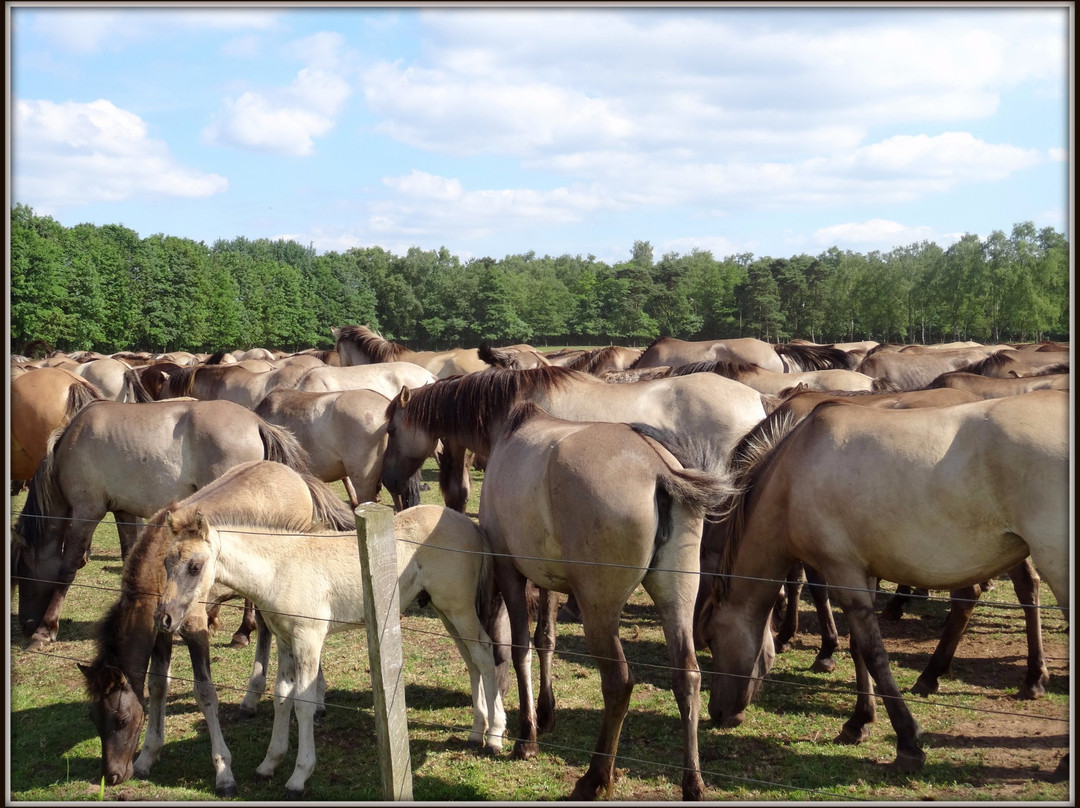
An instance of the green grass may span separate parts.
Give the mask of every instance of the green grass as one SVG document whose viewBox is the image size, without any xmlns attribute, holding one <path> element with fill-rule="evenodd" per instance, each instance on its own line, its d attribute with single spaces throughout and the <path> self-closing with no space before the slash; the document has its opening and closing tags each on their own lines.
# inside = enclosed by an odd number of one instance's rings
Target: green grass
<svg viewBox="0 0 1080 808">
<path fill-rule="evenodd" d="M 1011 698 L 1021 677 L 1024 650 L 1022 618 L 1017 611 L 977 608 L 968 632 L 973 641 L 1002 647 L 1001 658 L 958 657 L 955 680 L 945 680 L 938 696 L 908 702 L 924 731 L 928 765 L 915 776 L 895 774 L 888 766 L 895 754 L 895 738 L 883 709 L 869 741 L 855 748 L 830 743 L 854 704 L 852 667 L 846 653 L 838 654 L 838 671 L 828 677 L 807 672 L 817 648 L 812 607 L 803 599 L 801 630 L 792 650 L 779 656 L 771 678 L 740 729 L 719 730 L 704 715 L 698 732 L 708 800 L 765 802 L 865 800 L 1068 801 L 1069 786 L 1046 783 L 1046 773 L 1000 763 L 1038 738 L 1017 734 L 1002 738 L 997 726 L 1036 716 L 1069 717 L 1069 644 L 1058 612 L 1047 612 L 1043 622 L 1052 674 L 1049 696 L 1035 703 Z M 512 761 L 508 746 L 500 757 L 481 757 L 465 747 L 471 716 L 466 668 L 432 609 L 411 607 L 402 619 L 414 798 L 423 801 L 543 801 L 564 798 L 585 769 L 599 726 L 602 702 L 598 671 L 586 652 L 579 624 L 559 624 L 555 670 L 558 708 L 556 729 L 541 738 L 541 755 L 533 761 Z M 115 530 L 107 521 L 96 532 L 90 563 L 81 570 L 65 604 L 58 641 L 43 654 L 26 653 L 12 603 L 9 627 L 10 656 L 9 802 L 101 800 L 100 744 L 88 716 L 82 676 L 75 663 L 93 658 L 92 627 L 116 597 L 121 562 Z M 679 799 L 681 747 L 677 710 L 669 686 L 663 637 L 647 596 L 639 589 L 625 609 L 621 637 L 638 679 L 621 736 L 615 799 L 659 802 Z M 324 652 L 328 710 L 316 724 L 317 765 L 303 797 L 310 801 L 364 801 L 381 799 L 365 633 L 361 630 L 330 636 Z M 208 736 L 190 688 L 191 666 L 182 643 L 174 651 L 165 748 L 149 779 L 104 788 L 104 800 L 215 801 Z M 263 803 L 282 800 L 296 750 L 295 721 L 290 752 L 270 783 L 257 782 L 252 773 L 265 754 L 274 712 L 267 696 L 254 719 L 241 719 L 238 710 L 254 651 L 226 647 L 240 616 L 224 612 L 224 628 L 212 637 L 212 664 L 241 801 Z M 930 603 L 913 607 L 901 625 L 910 645 L 893 654 L 895 676 L 905 690 L 913 683 L 936 639 L 944 604 Z M 1040 733 L 1058 757 L 1067 745 L 1069 726 L 1046 721 Z M 426 465 L 424 502 L 440 502 L 434 465 Z M 513 685 L 506 699 L 510 735 L 517 727 L 517 693 Z M 476 516 L 482 473 L 476 472 L 467 511 Z M 1006 601 L 1015 598 L 1006 579 L 987 599 Z M 1001 711 L 1005 716 L 950 708 L 943 704 Z M 12 513 L 17 514 L 26 495 L 11 498 Z M 708 651 L 698 657 L 704 671 L 711 667 Z"/>
</svg>

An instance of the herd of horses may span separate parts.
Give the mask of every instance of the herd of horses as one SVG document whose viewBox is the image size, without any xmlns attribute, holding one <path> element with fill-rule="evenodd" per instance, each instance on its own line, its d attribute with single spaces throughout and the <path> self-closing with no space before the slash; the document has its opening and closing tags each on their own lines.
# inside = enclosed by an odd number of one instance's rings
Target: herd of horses
<svg viewBox="0 0 1080 808">
<path fill-rule="evenodd" d="M 593 757 L 569 797 L 586 800 L 613 794 L 615 753 L 634 681 L 619 638 L 620 613 L 639 584 L 653 600 L 665 637 L 683 738 L 682 797 L 703 798 L 698 735 L 703 687 L 697 652 L 712 654 L 707 713 L 721 727 L 738 725 L 796 624 L 798 594 L 805 576 L 821 617 L 822 647 L 814 668 L 831 671 L 838 642 L 830 600 L 847 615 L 858 698 L 836 741 L 855 744 L 866 738 L 880 693 L 897 737 L 895 768 L 912 773 L 925 764 L 919 730 L 891 673 L 874 605 L 878 581 L 951 592 L 953 604 L 940 645 L 915 687 L 929 694 L 949 662 L 984 583 L 1008 572 L 1022 604 L 1038 607 L 1040 575 L 1069 615 L 1069 348 L 1058 343 L 938 346 L 659 339 L 647 347 L 544 352 L 527 345 L 415 353 L 363 326 L 334 327 L 335 350 L 294 353 L 55 355 L 46 360 L 12 359 L 11 483 L 29 491 L 12 533 L 12 584 L 18 586 L 18 622 L 32 650 L 56 640 L 63 603 L 105 514 L 114 514 L 124 559 L 119 598 L 100 622 L 94 662 L 81 666 L 102 746 L 102 775 L 109 785 L 148 775 L 163 746 L 167 673 L 176 634 L 192 655 L 196 702 L 206 718 L 218 795 L 237 794 L 210 671 L 209 629 L 222 602 L 243 597 L 248 607 L 233 644 L 256 633 L 256 653 L 241 711 L 251 715 L 265 687 L 272 637 L 278 648 L 272 738 L 256 776 L 269 779 L 288 751 L 290 715 L 299 724 L 298 754 L 285 794 L 299 798 L 316 765 L 313 719 L 325 692 L 320 657 L 325 636 L 364 621 L 353 508 L 386 492 L 395 506 L 401 608 L 418 599 L 436 610 L 469 670 L 473 712 L 470 743 L 496 754 L 508 733 L 503 700 L 512 666 L 519 690 L 514 758 L 531 759 L 556 716 L 552 678 L 558 593 L 569 596 L 600 672 L 604 705 Z M 1040 697 L 1047 679 L 1037 608 L 1026 609 L 1029 660 L 1022 697 Z M 420 468 L 435 456 L 445 506 L 419 505 Z M 464 516 L 472 465 L 485 470 L 478 519 Z M 540 660 L 539 693 L 532 693 L 532 651 Z M 344 482 L 348 504 L 328 485 Z"/>
</svg>

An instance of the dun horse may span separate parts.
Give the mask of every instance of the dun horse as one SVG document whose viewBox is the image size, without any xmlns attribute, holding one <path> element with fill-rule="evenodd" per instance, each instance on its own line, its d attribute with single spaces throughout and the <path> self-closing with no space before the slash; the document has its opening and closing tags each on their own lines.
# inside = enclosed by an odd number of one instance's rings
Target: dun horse
<svg viewBox="0 0 1080 808">
<path fill-rule="evenodd" d="M 403 345 L 386 340 L 366 326 L 349 325 L 331 328 L 342 366 L 359 365 L 397 361 L 411 362 L 425 368 L 441 378 L 465 374 L 486 369 L 490 365 L 479 357 L 478 349 L 457 348 L 445 351 L 414 351 Z"/>
<path fill-rule="evenodd" d="M 527 579 L 542 590 L 573 594 L 579 602 L 585 640 L 601 671 L 604 712 L 590 767 L 576 784 L 570 799 L 593 799 L 605 792 L 609 798 L 614 784 L 614 758 L 634 683 L 619 640 L 619 615 L 634 589 L 641 583 L 655 603 L 664 630 L 684 739 L 682 798 L 701 799 L 705 790 L 699 767 L 697 732 L 700 704 L 700 677 L 692 637 L 694 595 L 698 587 L 699 549 L 703 516 L 731 492 L 726 471 L 710 473 L 685 469 L 665 446 L 624 424 L 563 421 L 543 413 L 532 401 L 513 409 L 490 454 L 480 501 L 479 523 L 490 538 L 499 589 L 505 600 L 511 622 L 512 656 L 518 683 L 519 721 L 514 757 L 525 760 L 537 755 L 538 716 L 533 702 L 528 609 L 524 592 Z M 679 455 L 704 457 L 709 448 L 678 447 Z M 545 619 L 546 638 L 537 642 L 553 648 L 554 622 Z"/>
<path fill-rule="evenodd" d="M 1058 391 L 1040 391 L 1016 396 L 934 409 L 882 410 L 826 401 L 789 431 L 762 443 L 771 447 L 744 474 L 741 493 L 722 523 L 728 535 L 710 603 L 702 620 L 713 657 L 713 678 L 709 706 L 710 717 L 722 726 L 738 725 L 775 656 L 768 618 L 777 592 L 776 583 L 795 559 L 819 569 L 848 617 L 858 693 L 856 708 L 837 740 L 846 743 L 860 743 L 875 715 L 872 678 L 883 698 L 897 738 L 897 769 L 912 772 L 924 765 L 918 726 L 904 702 L 890 670 L 873 607 L 877 578 L 933 589 L 953 589 L 982 582 L 1012 568 L 1030 555 L 1063 609 L 1069 606 L 1069 438 L 1068 395 Z"/>
<path fill-rule="evenodd" d="M 232 402 L 179 400 L 133 404 L 101 400 L 84 407 L 64 429 L 54 432 L 42 464 L 32 479 L 25 506 L 13 530 L 12 568 L 19 581 L 19 624 L 35 649 L 56 639 L 63 600 L 77 573 L 87 561 L 94 529 L 108 511 L 114 513 L 124 558 L 134 544 L 140 521 L 172 500 L 190 495 L 238 463 L 255 459 L 281 460 L 297 468 L 306 468 L 306 453 L 289 432 L 268 424 L 246 408 Z"/>
<path fill-rule="evenodd" d="M 279 464 L 259 463 L 238 467 L 162 515 L 174 539 L 165 562 L 168 581 L 157 612 L 158 624 L 167 631 L 179 630 L 187 616 L 205 600 L 215 581 L 254 600 L 279 644 L 273 732 L 266 755 L 255 774 L 268 779 L 288 751 L 290 714 L 295 712 L 298 728 L 298 750 L 295 767 L 285 786 L 287 797 L 299 797 L 315 766 L 314 728 L 317 676 L 326 635 L 356 628 L 364 622 L 363 586 L 355 531 L 321 535 L 298 535 L 294 522 L 264 510 L 244 507 L 252 493 L 268 489 L 283 497 L 290 486 L 304 485 L 299 476 Z M 404 608 L 425 591 L 468 667 L 472 689 L 474 721 L 468 740 L 493 752 L 501 749 L 506 719 L 497 683 L 491 640 L 483 628 L 495 589 L 485 537 L 468 517 L 440 506 L 423 505 L 396 514 L 400 606 Z"/>
</svg>

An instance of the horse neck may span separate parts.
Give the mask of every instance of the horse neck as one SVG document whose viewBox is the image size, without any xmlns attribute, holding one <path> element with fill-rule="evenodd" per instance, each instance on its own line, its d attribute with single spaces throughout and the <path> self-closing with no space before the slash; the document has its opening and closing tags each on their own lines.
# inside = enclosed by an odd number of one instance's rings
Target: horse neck
<svg viewBox="0 0 1080 808">
<path fill-rule="evenodd" d="M 100 650 L 94 665 L 100 669 L 109 666 L 121 670 L 141 703 L 146 706 L 145 684 L 150 661 L 157 636 L 157 630 L 154 617 L 158 599 L 157 593 L 137 593 L 134 597 L 125 592 L 118 604 L 118 610 L 108 624 L 102 627 L 103 632 L 108 632 L 111 638 Z"/>
</svg>

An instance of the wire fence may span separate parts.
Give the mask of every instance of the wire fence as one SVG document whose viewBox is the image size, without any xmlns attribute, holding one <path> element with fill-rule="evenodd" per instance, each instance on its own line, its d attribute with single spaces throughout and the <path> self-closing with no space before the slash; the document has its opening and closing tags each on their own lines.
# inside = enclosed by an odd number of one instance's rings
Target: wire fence
<svg viewBox="0 0 1080 808">
<path fill-rule="evenodd" d="M 709 781 L 725 782 L 750 788 L 766 788 L 818 797 L 828 800 L 851 800 L 855 798 L 840 791 L 809 788 L 802 786 L 734 775 L 711 770 L 703 766 L 700 773 Z M 775 676 L 759 677 L 773 688 L 792 688 L 801 691 L 815 691 L 851 699 L 858 695 L 866 695 L 882 701 L 891 697 L 877 692 L 861 693 L 851 686 L 841 688 L 828 684 L 812 684 Z M 1029 713 L 985 708 L 939 700 L 916 699 L 910 696 L 900 696 L 905 703 L 927 705 L 936 710 L 958 710 L 971 713 L 1030 719 L 1034 717 Z M 650 760 L 618 754 L 618 763 L 648 766 L 678 775 L 683 767 L 666 761 Z M 971 601 L 985 608 L 1012 610 L 1059 608 L 990 599 L 976 598 Z M 422 635 L 449 643 L 473 641 L 468 638 L 455 637 L 445 631 L 432 631 L 411 625 L 402 623 L 402 633 Z M 586 759 L 595 753 L 593 749 L 557 744 L 541 738 L 538 743 L 542 749 L 579 755 Z M 669 665 L 633 658 L 628 655 L 626 662 L 633 669 L 648 669 L 661 673 L 673 674 L 677 671 Z M 597 661 L 597 657 L 590 653 L 561 648 L 556 643 L 555 658 L 577 660 L 586 664 Z M 468 727 L 434 724 L 410 718 L 409 725 L 452 734 L 467 731 Z M 909 597 L 917 600 L 962 603 L 964 599 L 914 592 Z M 79 582 L 77 578 L 70 586 L 75 590 L 82 588 L 121 594 L 121 588 Z M 37 650 L 35 654 L 89 665 L 93 660 L 72 658 L 51 651 Z M 566 564 L 586 564 L 597 569 L 627 566 L 614 563 L 565 560 Z M 1049 724 L 1071 726 L 1071 719 L 1052 716 L 1036 716 Z M 247 684 L 241 688 L 215 681 L 217 690 L 248 694 Z M 706 578 L 721 575 L 713 572 L 691 572 L 680 570 L 668 570 Z M 325 709 L 356 711 L 360 709 L 326 702 Z M 788 579 L 750 578 L 782 587 Z M 290 613 L 286 616 L 325 621 L 322 617 Z M 228 533 L 257 535 L 259 530 L 243 531 L 230 527 Z M 474 551 L 457 548 L 436 548 L 445 552 L 470 553 Z M 241 610 L 243 606 L 221 602 L 219 608 Z M 335 623 L 358 628 L 363 624 L 331 619 Z M 261 695 L 273 695 L 272 681 Z M 880 595 L 881 589 L 855 590 Z M 186 680 L 171 676 L 172 681 L 185 681 L 193 685 L 195 680 Z M 802 585 L 809 588 L 818 584 L 802 580 Z M 712 671 L 702 670 L 703 680 L 707 680 Z M 512 743 L 520 739 L 506 735 L 505 740 Z M 742 679 L 760 678 L 727 673 Z M 398 538 L 398 542 L 416 544 L 420 543 Z M 327 534 L 292 534 L 298 536 L 318 536 Z M 139 593 L 155 597 L 160 592 Z M 129 679 L 135 678 L 132 672 L 125 672 Z M 264 610 L 264 614 L 285 614 Z M 57 582 L 28 579 L 46 583 Z M 402 610 L 410 604 L 401 603 Z M 61 517 L 38 517 L 53 519 Z"/>
</svg>

